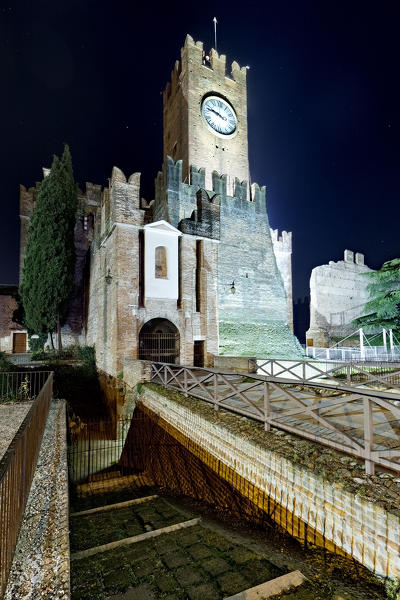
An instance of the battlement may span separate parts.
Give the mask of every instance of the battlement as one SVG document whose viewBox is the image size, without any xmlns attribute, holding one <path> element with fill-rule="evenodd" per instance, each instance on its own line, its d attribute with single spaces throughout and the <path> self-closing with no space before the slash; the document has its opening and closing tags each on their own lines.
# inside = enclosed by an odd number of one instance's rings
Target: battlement
<svg viewBox="0 0 400 600">
<path fill-rule="evenodd" d="M 33 212 L 35 204 L 35 200 L 38 190 L 37 186 L 35 187 L 30 187 L 28 190 L 24 185 L 20 184 L 20 217 L 26 217 L 30 218 Z"/>
<path fill-rule="evenodd" d="M 274 246 L 274 249 L 283 251 L 292 252 L 292 232 L 288 232 L 284 230 L 280 236 L 279 233 L 279 229 L 270 229 L 271 234 L 271 238 Z"/>
<path fill-rule="evenodd" d="M 102 186 L 98 184 L 94 184 L 90 182 L 86 182 L 86 192 L 85 196 L 86 198 L 86 202 L 88 206 L 99 206 L 101 202 L 102 192 Z"/>
<path fill-rule="evenodd" d="M 210 190 L 205 187 L 206 175 L 206 170 L 190 165 L 190 184 L 183 180 L 182 173 L 182 160 L 175 161 L 168 155 L 161 170 L 158 174 L 155 183 L 155 199 L 153 209 L 153 217 L 157 220 L 162 219 L 166 220 L 176 227 L 182 219 L 192 218 L 193 211 L 198 209 L 197 202 L 197 193 L 200 188 L 211 198 L 218 196 L 222 205 L 228 210 L 266 214 L 266 186 L 261 187 L 255 183 L 251 184 L 250 194 L 248 194 L 248 182 L 235 178 L 233 189 L 233 195 L 228 194 L 227 187 L 227 175 L 212 170 L 212 185 Z M 284 236 L 292 236 L 285 232 Z"/>
<path fill-rule="evenodd" d="M 177 60 L 171 73 L 171 80 L 167 84 L 164 94 L 168 97 L 176 90 L 179 84 L 179 80 L 182 73 L 186 72 L 189 64 L 205 68 L 214 72 L 216 76 L 223 78 L 227 78 L 233 82 L 245 84 L 246 80 L 247 66 L 241 67 L 236 60 L 232 62 L 230 72 L 227 73 L 226 66 L 226 55 L 220 54 L 212 47 L 207 55 L 203 47 L 203 42 L 194 40 L 189 34 L 187 34 L 184 45 L 181 49 L 181 61 Z"/>
<path fill-rule="evenodd" d="M 364 265 L 364 254 L 358 252 L 354 253 L 353 251 L 349 250 L 345 249 L 347 250 L 344 250 L 344 261 L 361 265 Z"/>
<path fill-rule="evenodd" d="M 100 205 L 100 209 L 97 215 L 97 231 L 101 238 L 110 232 L 114 224 L 125 224 L 142 225 L 144 221 L 144 210 L 141 209 L 140 188 L 140 173 L 133 173 L 128 180 L 122 170 L 114 166 L 112 172 L 109 182 L 109 187 L 104 189 Z M 98 186 L 91 185 L 91 192 L 95 200 L 98 196 L 99 192 Z"/>
<path fill-rule="evenodd" d="M 220 198 L 218 194 L 211 196 L 203 189 L 198 189 L 196 195 L 197 209 L 193 211 L 191 217 L 181 220 L 178 227 L 183 233 L 215 239 L 220 239 Z"/>
</svg>

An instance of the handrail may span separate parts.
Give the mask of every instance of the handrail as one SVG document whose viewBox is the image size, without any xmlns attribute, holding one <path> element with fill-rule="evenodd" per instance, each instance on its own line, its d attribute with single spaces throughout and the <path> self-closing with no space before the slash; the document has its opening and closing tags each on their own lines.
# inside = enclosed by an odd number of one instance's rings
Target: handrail
<svg viewBox="0 0 400 600">
<path fill-rule="evenodd" d="M 333 380 L 339 376 L 345 377 L 346 385 L 358 388 L 375 385 L 389 389 L 400 391 L 400 369 L 394 370 L 386 363 L 381 367 L 377 363 L 369 365 L 347 362 L 338 362 L 326 363 L 322 361 L 264 359 L 260 360 L 248 358 L 248 369 L 252 377 L 261 373 L 268 378 L 274 377 L 280 380 L 288 380 L 292 383 L 296 382 L 308 385 L 318 379 L 318 386 L 329 382 L 322 382 L 321 378 Z M 326 368 L 323 368 L 324 363 Z"/>
<path fill-rule="evenodd" d="M 40 448 L 53 392 L 53 372 L 46 372 L 47 377 L 32 404 L 25 418 L 0 462 L 0 598 L 4 595 L 21 524 L 28 498 Z M 27 373 L 33 378 L 30 383 L 34 383 L 36 373 Z"/>
<path fill-rule="evenodd" d="M 164 386 L 212 404 L 215 410 L 223 409 L 264 423 L 265 430 L 269 431 L 273 426 L 364 460 L 367 474 L 372 475 L 376 464 L 400 472 L 400 462 L 391 459 L 400 458 L 400 439 L 396 432 L 400 419 L 400 398 L 398 393 L 384 392 L 347 385 L 343 386 L 324 383 L 307 382 L 305 390 L 299 389 L 299 381 L 274 377 L 264 377 L 251 373 L 248 377 L 241 374 L 200 367 L 191 367 L 151 362 L 152 380 Z M 335 390 L 341 395 L 324 397 L 320 394 L 310 395 L 313 389 Z M 390 430 L 385 438 L 385 424 Z M 376 414 L 376 428 L 374 420 Z"/>
</svg>

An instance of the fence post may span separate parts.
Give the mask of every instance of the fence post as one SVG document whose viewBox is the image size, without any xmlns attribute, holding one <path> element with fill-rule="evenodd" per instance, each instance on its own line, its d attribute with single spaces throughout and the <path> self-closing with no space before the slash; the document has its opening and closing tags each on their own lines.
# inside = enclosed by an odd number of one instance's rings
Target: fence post
<svg viewBox="0 0 400 600">
<path fill-rule="evenodd" d="M 305 382 L 306 378 L 306 361 L 303 361 L 302 370 L 303 371 L 302 375 L 303 379 L 303 383 Z"/>
<path fill-rule="evenodd" d="M 352 383 L 351 382 L 351 363 L 346 365 L 346 379 L 348 384 Z"/>
<path fill-rule="evenodd" d="M 265 431 L 269 431 L 271 430 L 271 426 L 269 422 L 267 420 L 270 416 L 270 403 L 269 384 L 266 382 L 264 382 L 264 419 L 265 419 L 264 423 L 264 427 Z"/>
<path fill-rule="evenodd" d="M 167 384 L 167 378 L 168 380 L 167 373 L 167 369 L 166 365 L 163 366 L 164 372 L 163 370 L 164 380 L 164 385 L 166 388 Z"/>
<path fill-rule="evenodd" d="M 219 410 L 218 399 L 218 375 L 216 372 L 214 375 L 214 410 L 218 411 Z"/>
<path fill-rule="evenodd" d="M 185 397 L 188 397 L 187 388 L 187 370 L 184 366 L 184 393 Z"/>
<path fill-rule="evenodd" d="M 364 437 L 365 459 L 365 470 L 367 475 L 373 475 L 375 470 L 375 464 L 371 457 L 371 453 L 373 449 L 373 423 L 372 404 L 372 400 L 368 397 L 364 397 L 363 400 L 364 429 Z"/>
</svg>

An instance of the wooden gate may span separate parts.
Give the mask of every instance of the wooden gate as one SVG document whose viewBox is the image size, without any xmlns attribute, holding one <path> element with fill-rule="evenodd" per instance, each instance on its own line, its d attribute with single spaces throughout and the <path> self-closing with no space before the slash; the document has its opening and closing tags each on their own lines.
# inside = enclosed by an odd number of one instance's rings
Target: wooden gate
<svg viewBox="0 0 400 600">
<path fill-rule="evenodd" d="M 13 353 L 26 353 L 26 348 L 27 334 L 25 333 L 14 333 L 13 336 Z"/>
</svg>

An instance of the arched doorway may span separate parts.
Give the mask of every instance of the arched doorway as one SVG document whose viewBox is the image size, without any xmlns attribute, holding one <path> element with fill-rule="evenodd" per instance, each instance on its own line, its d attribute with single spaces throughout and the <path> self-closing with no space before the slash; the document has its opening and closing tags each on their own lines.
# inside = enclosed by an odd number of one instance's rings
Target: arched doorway
<svg viewBox="0 0 400 600">
<path fill-rule="evenodd" d="M 179 362 L 179 355 L 180 337 L 179 332 L 173 323 L 165 319 L 153 319 L 144 324 L 139 334 L 139 359 L 144 360 L 149 360 L 157 362 L 171 363 L 175 364 Z"/>
</svg>

